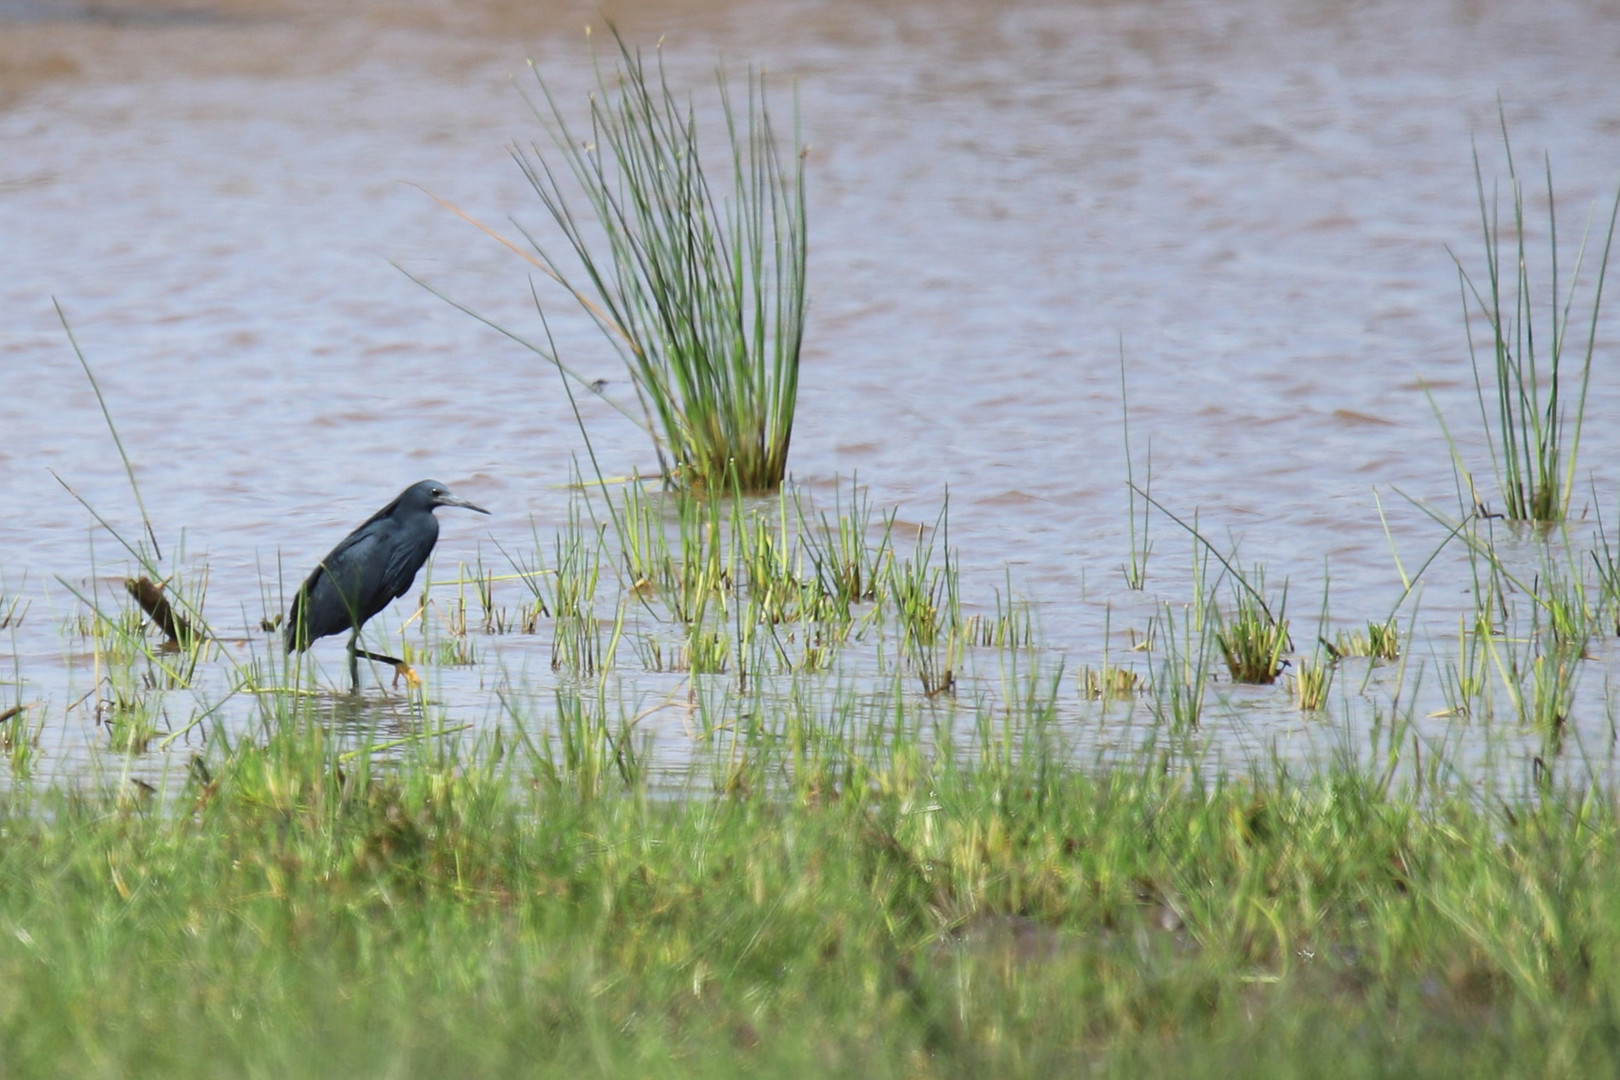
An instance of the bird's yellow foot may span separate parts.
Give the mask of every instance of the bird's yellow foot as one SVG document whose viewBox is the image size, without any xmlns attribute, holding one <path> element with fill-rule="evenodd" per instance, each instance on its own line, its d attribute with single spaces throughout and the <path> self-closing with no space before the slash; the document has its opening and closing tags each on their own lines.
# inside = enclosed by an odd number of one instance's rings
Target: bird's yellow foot
<svg viewBox="0 0 1620 1080">
<path fill-rule="evenodd" d="M 393 682 L 394 687 L 397 688 L 401 677 L 405 680 L 408 689 L 416 689 L 421 687 L 422 679 L 405 661 L 397 661 L 394 665 L 395 676 Z"/>
</svg>

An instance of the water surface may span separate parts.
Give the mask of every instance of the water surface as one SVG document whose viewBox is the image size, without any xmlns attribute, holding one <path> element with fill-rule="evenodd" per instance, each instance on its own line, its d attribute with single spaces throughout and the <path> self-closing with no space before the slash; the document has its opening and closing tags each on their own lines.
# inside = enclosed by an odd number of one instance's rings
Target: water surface
<svg viewBox="0 0 1620 1080">
<path fill-rule="evenodd" d="M 1489 183 L 1506 178 L 1496 126 L 1500 99 L 1523 171 L 1537 177 L 1550 157 L 1567 238 L 1620 179 L 1620 98 L 1602 92 L 1620 56 L 1620 6 L 1610 3 L 994 3 L 978 0 L 850 5 L 699 1 L 636 5 L 619 16 L 628 38 L 663 45 L 675 82 L 703 90 L 716 61 L 768 68 L 785 112 L 794 86 L 809 152 L 812 302 L 791 471 L 803 491 L 824 496 L 852 473 L 904 521 L 932 523 L 948 488 L 951 533 L 977 604 L 1005 581 L 1036 603 L 1043 640 L 1072 666 L 1121 648 L 1162 602 L 1188 599 L 1188 540 L 1158 518 L 1147 593 L 1126 590 L 1119 569 L 1128 552 L 1120 380 L 1123 347 L 1133 435 L 1158 497 L 1290 588 L 1296 621 L 1313 622 L 1326 576 L 1336 625 L 1383 617 L 1403 592 L 1394 554 L 1415 570 L 1445 533 L 1408 500 L 1459 507 L 1439 410 L 1471 466 L 1486 471 L 1452 254 L 1482 269 L 1472 156 L 1476 139 Z M 258 620 L 333 541 L 411 480 L 432 475 L 500 515 L 490 522 L 446 515 L 439 565 L 450 568 L 557 529 L 580 440 L 556 375 L 524 350 L 424 291 L 401 268 L 509 326 L 536 333 L 527 265 L 442 207 L 428 192 L 499 228 L 545 223 L 509 152 L 543 137 L 514 85 L 532 87 L 529 59 L 564 100 L 582 101 L 591 81 L 584 27 L 603 20 L 589 5 L 374 3 L 0 1 L 0 430 L 6 513 L 0 520 L 0 572 L 33 606 L 9 639 L 23 700 L 44 703 L 48 752 L 70 773 L 101 736 L 74 702 L 97 685 L 82 644 L 61 628 L 81 606 L 68 589 L 114 591 L 127 559 L 53 474 L 129 534 L 139 526 L 123 467 L 51 303 L 59 300 L 95 370 L 164 541 L 209 570 L 208 610 L 221 631 L 251 641 Z M 486 664 L 442 672 L 442 694 L 456 715 L 490 723 L 493 686 L 515 675 L 542 698 L 552 678 L 541 643 L 505 637 L 485 643 Z M 1612 311 L 1603 321 L 1581 469 L 1611 506 L 1620 441 Z M 1413 660 L 1439 665 L 1472 589 L 1460 551 L 1441 556 L 1420 595 Z M 570 363 L 626 393 L 614 356 L 559 295 L 548 307 Z M 608 471 L 651 470 L 651 450 L 601 402 L 585 403 Z M 1274 699 L 1241 695 L 1230 725 L 1250 748 L 1312 726 Z M 1575 724 L 1593 741 L 1608 739 L 1608 641 L 1595 644 Z M 1439 704 L 1437 675 L 1411 670 L 1422 713 Z M 342 667 L 335 644 L 322 657 L 334 681 Z"/>
</svg>

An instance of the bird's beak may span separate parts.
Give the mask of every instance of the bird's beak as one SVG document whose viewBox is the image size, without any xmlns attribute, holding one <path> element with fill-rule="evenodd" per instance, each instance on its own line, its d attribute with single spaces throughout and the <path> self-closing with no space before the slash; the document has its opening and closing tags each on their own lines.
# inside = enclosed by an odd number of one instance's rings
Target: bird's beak
<svg viewBox="0 0 1620 1080">
<path fill-rule="evenodd" d="M 489 511 L 471 502 L 446 492 L 434 498 L 434 506 L 451 506 L 464 508 L 488 515 Z"/>
</svg>

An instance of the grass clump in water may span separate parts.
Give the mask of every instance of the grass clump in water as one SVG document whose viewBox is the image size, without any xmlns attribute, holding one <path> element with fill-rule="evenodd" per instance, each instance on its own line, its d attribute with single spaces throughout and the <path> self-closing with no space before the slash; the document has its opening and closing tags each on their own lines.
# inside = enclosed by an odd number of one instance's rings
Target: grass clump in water
<svg viewBox="0 0 1620 1080">
<path fill-rule="evenodd" d="M 1566 286 L 1561 281 L 1556 206 L 1549 160 L 1546 166 L 1546 206 L 1548 239 L 1549 315 L 1538 323 L 1530 270 L 1524 189 L 1515 167 L 1504 113 L 1500 124 L 1511 198 L 1511 219 L 1503 224 L 1493 195 L 1488 200 L 1477 150 L 1474 161 L 1486 261 L 1485 280 L 1477 282 L 1456 258 L 1466 312 L 1476 310 L 1490 329 L 1484 365 L 1470 330 L 1469 348 L 1483 424 L 1488 434 L 1506 519 L 1550 523 L 1565 521 L 1573 484 L 1606 274 L 1620 209 L 1620 192 L 1611 211 L 1590 298 L 1590 319 L 1582 310 L 1586 341 L 1570 340 L 1572 311 L 1576 302 L 1586 239 L 1584 235 Z M 1509 241 L 1508 252 L 1502 251 L 1505 231 Z"/>
<path fill-rule="evenodd" d="M 806 231 L 802 152 L 785 158 L 769 114 L 764 76 L 751 70 L 740 102 L 722 72 L 717 78 L 728 156 L 729 184 L 716 185 L 715 158 L 702 154 L 695 105 L 671 90 L 660 50 L 654 71 L 614 30 L 617 59 L 611 70 L 599 69 L 586 131 L 573 131 L 543 78 L 534 111 L 551 133 L 553 155 L 536 146 L 518 162 L 564 238 L 571 262 L 535 236 L 526 234 L 544 270 L 566 288 L 618 351 L 635 386 L 641 421 L 654 441 L 666 481 L 691 488 L 734 484 L 748 491 L 774 490 L 784 478 L 794 415 L 805 309 Z M 567 176 L 578 197 L 564 189 Z"/>
<path fill-rule="evenodd" d="M 1146 689 L 1146 683 L 1139 673 L 1130 668 L 1110 664 L 1105 661 L 1100 667 L 1087 666 L 1080 669 L 1077 677 L 1081 695 L 1087 699 L 1104 701 L 1129 700 Z"/>
<path fill-rule="evenodd" d="M 1296 704 L 1302 711 L 1313 712 L 1324 710 L 1326 705 L 1334 674 L 1334 661 L 1321 655 L 1308 658 L 1302 658 L 1295 667 L 1292 685 Z"/>
<path fill-rule="evenodd" d="M 1389 661 L 1397 660 L 1400 655 L 1400 642 L 1399 631 L 1396 620 L 1392 617 L 1381 622 L 1368 621 L 1365 630 L 1348 630 L 1339 632 L 1331 652 L 1336 656 L 1363 657 Z"/>
<path fill-rule="evenodd" d="M 1275 615 L 1258 590 L 1264 589 L 1263 575 L 1256 571 L 1258 588 L 1241 578 L 1236 579 L 1239 587 L 1234 587 L 1234 610 L 1225 616 L 1216 609 L 1214 635 L 1234 682 L 1266 685 L 1274 682 L 1283 669 L 1283 656 L 1291 647 L 1287 619 L 1280 615 L 1286 604 L 1286 587 Z"/>
</svg>

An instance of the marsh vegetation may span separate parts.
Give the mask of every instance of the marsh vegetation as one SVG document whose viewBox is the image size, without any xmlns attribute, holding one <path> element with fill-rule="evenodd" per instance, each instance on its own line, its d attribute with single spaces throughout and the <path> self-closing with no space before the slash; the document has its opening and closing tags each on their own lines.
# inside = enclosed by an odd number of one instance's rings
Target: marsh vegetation
<svg viewBox="0 0 1620 1080">
<path fill-rule="evenodd" d="M 699 164 L 690 111 L 623 43 L 579 140 L 542 86 L 559 149 L 608 239 L 598 254 L 540 151 L 523 165 L 590 284 L 568 287 L 631 366 L 663 467 L 651 481 L 611 476 L 588 444 L 564 519 L 491 530 L 496 556 L 430 570 L 400 616 L 373 630 L 426 677 L 423 687 L 340 693 L 341 675 L 276 647 L 287 591 L 274 572 L 259 582 L 262 610 L 219 613 L 209 604 L 211 569 L 149 519 L 129 467 L 142 533 L 118 532 L 104 507 L 84 507 L 119 546 L 119 572 L 58 583 L 74 600 L 60 631 L 82 697 L 40 701 L 19 669 L 0 729 L 9 764 L 0 812 L 0 1042 L 16 1075 L 331 1075 L 763 1074 L 780 1076 L 1597 1075 L 1620 1059 L 1620 816 L 1615 812 L 1613 708 L 1593 655 L 1620 620 L 1617 555 L 1605 530 L 1568 514 L 1578 437 L 1558 443 L 1553 494 L 1503 475 L 1510 522 L 1487 513 L 1457 452 L 1455 507 L 1424 505 L 1433 543 L 1421 566 L 1391 560 L 1394 610 L 1340 610 L 1326 584 L 1313 628 L 1261 552 L 1242 547 L 1216 507 L 1182 514 L 1145 454 L 1127 460 L 1125 596 L 1023 596 L 1012 572 L 976 591 L 952 542 L 950 497 L 907 517 L 849 478 L 816 492 L 783 479 L 803 301 L 802 173 L 783 166 L 753 81 L 732 136 L 733 200 L 717 198 Z M 1533 400 L 1541 375 L 1508 367 L 1478 385 L 1486 427 L 1502 416 L 1501 461 L 1580 421 L 1582 399 Z M 704 411 L 730 392 L 642 363 L 723 358 L 777 380 L 738 411 Z M 1107 631 L 1086 656 L 1062 655 L 1042 641 L 1041 612 L 1072 602 L 1107 606 Z M 51 732 L 93 714 L 99 752 L 83 774 L 53 769 Z M 1430 618 L 1422 589 L 1437 564 L 1463 567 L 1463 617 Z M 1530 333 L 1498 304 L 1487 308 L 1496 357 L 1527 357 Z M 51 615 L 0 587 L 0 630 Z M 1246 745 L 1218 740 L 1261 709 L 1264 737 Z M 489 713 L 469 717 L 460 697 L 469 681 L 491 688 Z M 730 428 L 720 415 L 763 417 L 774 436 Z M 1475 301 L 1500 296 L 1495 254 L 1487 278 Z M 567 283 L 541 242 L 534 258 Z"/>
</svg>

